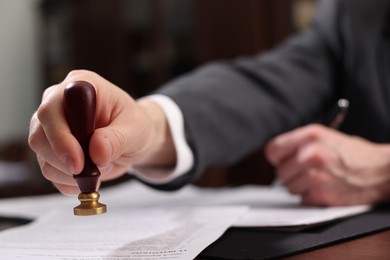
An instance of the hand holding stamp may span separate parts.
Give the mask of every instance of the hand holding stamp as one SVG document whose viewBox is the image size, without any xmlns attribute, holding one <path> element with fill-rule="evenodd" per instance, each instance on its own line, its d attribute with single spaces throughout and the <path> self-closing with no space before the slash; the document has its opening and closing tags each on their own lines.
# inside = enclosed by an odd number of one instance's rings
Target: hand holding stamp
<svg viewBox="0 0 390 260">
<path fill-rule="evenodd" d="M 79 198 L 81 204 L 74 208 L 74 214 L 81 216 L 94 215 L 101 214 L 106 212 L 106 205 L 99 203 L 98 200 L 100 195 L 97 191 L 99 178 L 101 174 L 97 167 L 92 161 L 89 154 L 89 142 L 95 128 L 96 96 L 95 88 L 89 83 L 84 81 L 76 81 L 67 85 L 64 91 L 64 109 L 67 120 L 72 133 L 81 145 L 84 153 L 85 163 L 84 167 L 81 173 L 73 176 L 78 184 L 81 191 Z"/>
</svg>

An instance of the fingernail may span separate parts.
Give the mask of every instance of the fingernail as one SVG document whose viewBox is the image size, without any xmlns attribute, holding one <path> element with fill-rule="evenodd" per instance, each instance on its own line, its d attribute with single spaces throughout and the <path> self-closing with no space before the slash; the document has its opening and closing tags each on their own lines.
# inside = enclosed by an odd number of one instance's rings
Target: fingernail
<svg viewBox="0 0 390 260">
<path fill-rule="evenodd" d="M 76 174 L 74 163 L 72 159 L 71 159 L 69 155 L 65 155 L 64 157 L 63 155 L 63 160 L 62 160 L 69 172 L 69 173 L 74 174 Z"/>
</svg>

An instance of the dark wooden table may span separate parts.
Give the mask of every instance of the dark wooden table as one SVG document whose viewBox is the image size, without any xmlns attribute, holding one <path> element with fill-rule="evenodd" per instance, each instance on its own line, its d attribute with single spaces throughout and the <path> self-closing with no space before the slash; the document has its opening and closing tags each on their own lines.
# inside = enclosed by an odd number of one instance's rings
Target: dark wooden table
<svg viewBox="0 0 390 260">
<path fill-rule="evenodd" d="M 380 232 L 376 233 L 366 236 L 337 244 L 314 250 L 304 253 L 285 258 L 283 259 L 294 260 L 313 260 L 311 259 L 320 260 L 325 260 L 332 259 L 330 260 L 361 259 L 390 259 L 390 230 Z"/>
</svg>

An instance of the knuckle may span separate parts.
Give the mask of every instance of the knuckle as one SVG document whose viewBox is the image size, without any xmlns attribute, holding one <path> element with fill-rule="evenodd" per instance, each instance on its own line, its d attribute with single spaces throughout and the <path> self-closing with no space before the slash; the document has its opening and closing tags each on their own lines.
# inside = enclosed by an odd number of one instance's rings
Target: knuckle
<svg viewBox="0 0 390 260">
<path fill-rule="evenodd" d="M 72 70 L 67 74 L 66 79 L 68 81 L 73 81 L 75 80 L 89 78 L 89 79 L 94 78 L 98 75 L 94 72 L 89 70 L 80 69 L 78 70 Z"/>
<path fill-rule="evenodd" d="M 53 90 L 54 86 L 52 86 L 47 88 L 43 91 L 43 92 L 42 96 L 45 97 L 49 95 L 49 93 Z"/>
<path fill-rule="evenodd" d="M 81 75 L 85 74 L 89 72 L 88 70 L 84 70 L 80 69 L 78 70 L 72 70 L 67 74 L 66 78 L 72 78 L 77 77 Z"/>
<path fill-rule="evenodd" d="M 128 143 L 127 136 L 120 131 L 113 131 L 113 135 L 115 137 L 111 140 L 113 140 L 112 148 L 112 152 L 111 156 L 116 155 L 116 156 L 120 156 L 122 154 L 117 154 L 120 153 L 122 147 Z"/>
<path fill-rule="evenodd" d="M 126 143 L 127 142 L 127 138 L 126 137 L 123 133 L 119 131 L 115 131 L 114 133 L 116 141 L 117 141 L 118 145 L 118 146 L 123 143 Z"/>
<path fill-rule="evenodd" d="M 28 137 L 28 144 L 30 148 L 34 151 L 36 151 L 40 146 L 41 142 L 40 135 L 41 137 L 40 129 L 41 131 L 39 123 L 37 120 L 35 116 L 33 116 L 33 117 L 30 124 L 30 129 Z"/>
<path fill-rule="evenodd" d="M 305 166 L 311 166 L 315 165 L 317 167 L 321 167 L 325 166 L 328 162 L 328 158 L 322 146 L 317 144 L 315 144 L 308 147 L 299 155 L 297 161 L 301 164 Z"/>
<path fill-rule="evenodd" d="M 50 175 L 52 167 L 50 164 L 45 161 L 41 161 L 43 162 L 40 162 L 40 166 L 42 174 L 46 179 L 51 180 Z"/>
<path fill-rule="evenodd" d="M 308 126 L 307 125 L 306 132 L 307 130 L 307 135 L 313 140 L 319 140 L 323 134 L 324 131 L 324 127 L 322 125 L 318 124 L 312 124 Z"/>
<path fill-rule="evenodd" d="M 39 134 L 35 131 L 31 132 L 30 133 L 28 139 L 28 143 L 30 148 L 35 152 L 39 150 L 41 142 L 39 136 Z"/>
<path fill-rule="evenodd" d="M 50 113 L 50 108 L 47 102 L 42 102 L 40 106 L 38 108 L 36 112 L 37 118 L 41 123 L 45 123 L 48 119 L 47 119 Z"/>
<path fill-rule="evenodd" d="M 316 147 L 311 156 L 311 159 L 317 166 L 321 166 L 325 164 L 326 159 L 322 150 L 318 148 L 320 147 Z"/>
</svg>

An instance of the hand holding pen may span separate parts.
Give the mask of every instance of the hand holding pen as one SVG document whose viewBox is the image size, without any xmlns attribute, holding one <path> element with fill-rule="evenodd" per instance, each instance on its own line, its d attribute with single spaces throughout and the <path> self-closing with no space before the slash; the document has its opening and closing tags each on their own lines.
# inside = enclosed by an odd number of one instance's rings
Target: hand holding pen
<svg viewBox="0 0 390 260">
<path fill-rule="evenodd" d="M 339 100 L 336 105 L 319 124 L 311 124 L 280 135 L 270 141 L 266 147 L 266 156 L 275 168 L 275 172 L 280 182 L 293 194 L 300 195 L 303 204 L 318 206 L 337 206 L 367 204 L 374 204 L 390 199 L 390 156 L 390 145 L 374 143 L 359 137 L 346 134 L 335 130 L 340 124 L 346 115 L 349 103 L 345 100 Z"/>
<path fill-rule="evenodd" d="M 349 135 L 335 130 L 340 124 L 345 116 L 349 103 L 345 100 L 339 100 L 336 105 L 319 124 L 310 124 L 280 135 L 271 140 L 266 147 L 266 156 L 275 168 L 275 172 L 280 182 L 293 194 L 300 195 L 303 204 L 318 206 L 333 206 L 367 204 L 377 203 L 390 195 L 390 177 L 388 173 L 390 169 L 390 145 L 377 144 L 356 136 Z"/>
<path fill-rule="evenodd" d="M 337 129 L 341 124 L 344 120 L 347 114 L 349 106 L 349 101 L 346 99 L 339 99 L 336 103 L 329 111 L 320 121 L 320 124 L 333 129 Z M 271 158 L 270 161 L 276 160 L 275 157 L 274 153 L 276 153 L 271 150 L 276 148 L 273 148 L 277 145 L 276 144 L 278 139 L 275 139 L 271 141 L 267 147 L 268 155 Z M 279 185 L 281 180 L 277 179 L 276 178 L 275 183 L 275 184 Z M 312 127 L 308 128 L 312 130 Z M 288 132 L 287 135 L 291 135 Z M 313 131 L 318 131 L 314 129 Z M 282 137 L 285 135 L 281 135 Z"/>
</svg>

